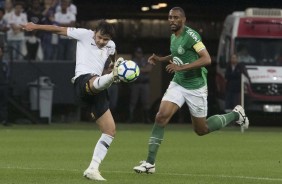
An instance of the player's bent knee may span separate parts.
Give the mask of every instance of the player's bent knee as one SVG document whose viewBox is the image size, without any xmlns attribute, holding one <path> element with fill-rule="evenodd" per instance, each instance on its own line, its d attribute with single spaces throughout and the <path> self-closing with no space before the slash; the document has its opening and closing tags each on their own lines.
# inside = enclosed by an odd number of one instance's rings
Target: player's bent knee
<svg viewBox="0 0 282 184">
<path fill-rule="evenodd" d="M 163 126 L 164 126 L 168 123 L 169 119 L 168 117 L 161 113 L 157 113 L 156 118 L 155 116 L 155 121 L 158 125 Z"/>
</svg>

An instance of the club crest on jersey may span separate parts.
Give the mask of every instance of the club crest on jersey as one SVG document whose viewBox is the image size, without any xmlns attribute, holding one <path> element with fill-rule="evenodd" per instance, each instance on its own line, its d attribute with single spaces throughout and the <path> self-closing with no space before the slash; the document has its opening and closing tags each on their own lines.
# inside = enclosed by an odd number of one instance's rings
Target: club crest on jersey
<svg viewBox="0 0 282 184">
<path fill-rule="evenodd" d="M 177 57 L 173 57 L 173 63 L 179 66 L 182 65 L 183 65 L 183 63 L 181 59 Z"/>
<path fill-rule="evenodd" d="M 180 45 L 177 50 L 178 54 L 182 54 L 180 55 L 184 54 L 185 51 L 184 48 Z"/>
</svg>

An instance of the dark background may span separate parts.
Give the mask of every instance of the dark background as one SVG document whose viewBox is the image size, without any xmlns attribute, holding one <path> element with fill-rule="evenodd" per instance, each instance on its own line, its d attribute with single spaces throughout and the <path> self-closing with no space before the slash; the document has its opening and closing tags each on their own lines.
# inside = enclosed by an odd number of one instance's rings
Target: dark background
<svg viewBox="0 0 282 184">
<path fill-rule="evenodd" d="M 154 0 L 139 1 L 131 0 L 100 0 L 96 1 L 86 0 L 73 0 L 73 3 L 77 5 L 78 11 L 78 20 L 88 20 L 104 18 L 155 18 L 166 19 L 168 11 L 174 6 L 178 6 L 182 7 L 185 11 L 188 19 L 206 19 L 211 20 L 215 19 L 220 20 L 224 20 L 225 16 L 230 13 L 234 11 L 243 10 L 249 7 L 279 8 L 282 8 L 282 0 L 237 0 L 235 1 L 225 0 L 162 0 L 158 1 Z M 142 12 L 140 8 L 142 6 L 149 6 L 153 4 L 157 4 L 163 2 L 169 3 L 167 7 L 160 10 L 153 10 L 146 12 Z"/>
</svg>

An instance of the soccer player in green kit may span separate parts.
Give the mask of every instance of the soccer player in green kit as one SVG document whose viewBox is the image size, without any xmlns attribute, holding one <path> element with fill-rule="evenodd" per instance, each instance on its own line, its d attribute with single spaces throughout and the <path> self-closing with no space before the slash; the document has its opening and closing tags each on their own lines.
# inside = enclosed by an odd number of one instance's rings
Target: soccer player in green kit
<svg viewBox="0 0 282 184">
<path fill-rule="evenodd" d="M 181 108 L 184 103 L 187 103 L 191 116 L 193 128 L 197 135 L 201 136 L 220 129 L 232 122 L 235 121 L 246 129 L 250 125 L 243 108 L 239 105 L 237 105 L 232 112 L 225 114 L 212 116 L 206 119 L 207 113 L 207 71 L 204 66 L 211 64 L 211 59 L 209 54 L 201 40 L 201 38 L 197 32 L 185 25 L 186 20 L 185 13 L 181 7 L 174 7 L 169 12 L 168 21 L 172 32 L 170 46 L 171 55 L 161 57 L 154 54 L 148 59 L 148 62 L 154 65 L 158 62 L 170 62 L 166 67 L 167 72 L 174 73 L 174 76 L 162 99 L 157 115 L 156 113 L 155 121 L 149 141 L 148 155 L 146 160 L 140 162 L 140 165 L 133 167 L 134 171 L 138 173 L 155 173 L 155 161 L 158 149 L 164 137 L 164 129 L 174 114 Z"/>
</svg>

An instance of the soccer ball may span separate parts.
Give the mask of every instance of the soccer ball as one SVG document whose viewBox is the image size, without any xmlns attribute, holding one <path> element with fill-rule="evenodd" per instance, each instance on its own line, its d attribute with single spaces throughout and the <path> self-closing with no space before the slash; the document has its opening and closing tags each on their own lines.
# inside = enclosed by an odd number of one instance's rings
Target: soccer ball
<svg viewBox="0 0 282 184">
<path fill-rule="evenodd" d="M 135 81 L 138 77 L 140 73 L 140 71 L 139 67 L 134 61 L 128 60 L 124 60 L 118 67 L 118 75 L 120 80 L 127 83 Z"/>
</svg>

